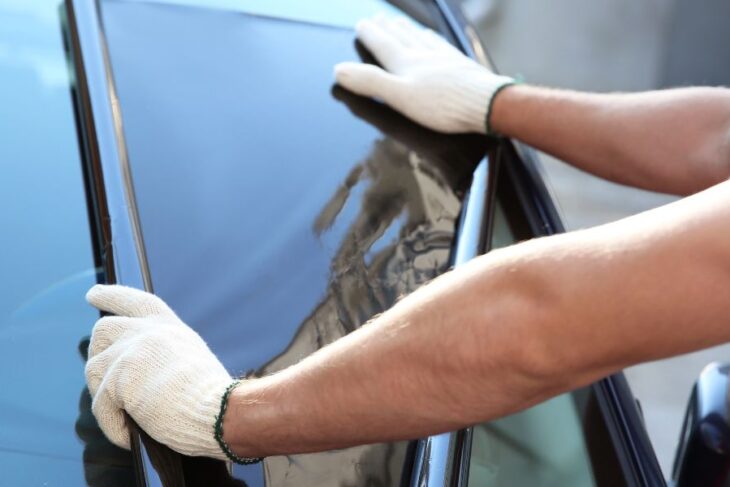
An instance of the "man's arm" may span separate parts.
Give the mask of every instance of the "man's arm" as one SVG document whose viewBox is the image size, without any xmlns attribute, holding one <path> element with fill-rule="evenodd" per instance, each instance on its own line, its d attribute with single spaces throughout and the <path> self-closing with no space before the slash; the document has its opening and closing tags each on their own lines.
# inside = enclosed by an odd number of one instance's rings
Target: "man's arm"
<svg viewBox="0 0 730 487">
<path fill-rule="evenodd" d="M 233 392 L 224 424 L 225 439 L 239 455 L 256 456 L 317 451 L 365 443 L 414 438 L 450 430 L 509 414 L 561 393 L 589 383 L 632 364 L 687 352 L 730 341 L 730 241 L 727 230 L 730 219 L 730 181 L 691 197 L 621 221 L 583 231 L 539 239 L 489 253 L 445 275 L 411 295 L 366 326 L 278 374 L 244 383 Z"/>
<path fill-rule="evenodd" d="M 490 253 L 445 275 L 406 298 L 370 324 L 278 374 L 241 383 L 227 402 L 223 399 L 232 379 L 201 338 L 156 296 L 120 286 L 95 286 L 86 297 L 99 309 L 117 315 L 100 318 L 93 331 L 86 370 L 93 411 L 103 431 L 117 445 L 129 448 L 124 410 L 152 437 L 184 454 L 227 458 L 212 431 L 221 432 L 216 420 L 227 403 L 222 435 L 239 455 L 250 457 L 321 450 L 371 442 L 421 437 L 506 415 L 635 363 L 687 352 L 730 340 L 730 242 L 727 231 L 730 220 L 730 180 L 678 202 L 621 221 L 588 230 L 539 239 Z M 474 106 L 447 89 L 465 87 L 473 101 L 480 97 L 482 82 L 489 83 L 488 98 L 505 85 L 471 65 L 453 76 L 426 76 L 425 86 L 418 63 L 395 75 L 353 64 L 338 68 L 338 79 L 366 94 L 377 95 L 424 124 L 435 117 L 447 130 L 478 130 L 489 103 Z M 465 58 L 454 58 L 455 51 L 432 33 L 420 31 L 419 37 L 401 37 L 411 47 L 439 50 L 440 65 L 464 66 Z M 369 33 L 369 45 L 388 46 L 399 34 L 398 25 L 385 23 Z M 530 126 L 534 144 L 552 143 L 537 136 L 539 126 L 514 118 L 515 125 Z M 514 130 L 506 118 L 496 115 L 497 130 Z M 510 87 L 501 93 L 532 97 L 521 88 Z M 439 112 L 424 103 L 424 93 L 437 102 Z M 393 51 L 388 58 L 393 67 L 404 51 Z M 589 151 L 576 156 L 588 168 Z M 519 109 L 529 110 L 531 101 L 522 100 Z M 567 136 L 571 131 L 562 129 L 552 137 Z M 541 124 L 558 125 L 558 116 Z M 492 108 L 504 112 L 508 104 Z M 457 117 L 448 115 L 455 105 Z"/>
<path fill-rule="evenodd" d="M 344 87 L 358 94 L 377 98 L 421 124 L 442 132 L 484 132 L 488 129 L 518 139 L 587 171 L 615 181 L 657 191 L 679 194 L 690 194 L 709 187 L 730 177 L 730 88 L 691 88 L 630 94 L 590 94 L 509 84 L 512 80 L 495 74 L 465 56 L 432 31 L 419 27 L 404 19 L 379 17 L 361 22 L 357 28 L 358 38 L 382 64 L 383 68 L 357 63 L 342 63 L 335 68 L 336 80 Z"/>
<path fill-rule="evenodd" d="M 86 372 L 94 413 L 103 431 L 117 445 L 130 448 L 124 410 L 155 439 L 185 454 L 226 458 L 213 433 L 224 405 L 223 437 L 238 455 L 247 457 L 310 452 L 366 443 L 420 437 L 504 416 L 633 364 L 687 352 L 730 341 L 730 238 L 730 185 L 728 181 L 680 201 L 621 221 L 586 230 L 534 240 L 482 256 L 439 278 L 409 296 L 369 324 L 277 374 L 241 383 L 226 403 L 224 394 L 233 380 L 200 337 L 154 295 L 119 286 L 94 286 L 86 297 L 100 309 L 116 315 L 99 319 L 92 334 Z"/>
<path fill-rule="evenodd" d="M 598 176 L 620 183 L 656 191 L 684 195 L 705 189 L 730 177 L 730 88 L 688 88 L 628 94 L 593 94 L 524 86 L 514 86 L 503 91 L 495 98 L 491 120 L 493 128 L 502 134 L 516 138 Z"/>
</svg>

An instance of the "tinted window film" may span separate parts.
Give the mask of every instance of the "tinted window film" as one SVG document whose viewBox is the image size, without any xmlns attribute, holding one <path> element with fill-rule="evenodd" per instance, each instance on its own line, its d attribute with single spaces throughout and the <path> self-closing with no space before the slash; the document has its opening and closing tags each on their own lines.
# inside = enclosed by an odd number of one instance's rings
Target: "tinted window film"
<svg viewBox="0 0 730 487">
<path fill-rule="evenodd" d="M 352 30 L 189 7 L 106 1 L 102 6 L 154 290 L 172 305 L 184 319 L 201 333 L 231 372 L 237 375 L 251 369 L 262 375 L 284 368 L 357 327 L 448 267 L 456 220 L 460 211 L 461 191 L 485 149 L 480 137 L 438 135 L 413 124 L 376 102 L 359 98 L 333 87 L 332 68 L 336 62 L 359 59 Z M 408 443 L 367 446 L 322 454 L 269 458 L 262 466 L 236 467 L 233 472 L 253 485 L 399 485 L 407 469 Z"/>
<path fill-rule="evenodd" d="M 0 81 L 0 104 L 3 114 L 0 118 L 0 265 L 0 368 L 2 375 L 0 393 L 0 468 L 3 485 L 132 485 L 130 454 L 108 443 L 99 429 L 90 410 L 90 398 L 84 382 L 84 365 L 89 333 L 98 315 L 84 300 L 84 293 L 97 281 L 71 95 L 71 87 L 64 54 L 58 1 L 11 1 L 0 4 L 3 25 L 0 31 Z"/>
</svg>

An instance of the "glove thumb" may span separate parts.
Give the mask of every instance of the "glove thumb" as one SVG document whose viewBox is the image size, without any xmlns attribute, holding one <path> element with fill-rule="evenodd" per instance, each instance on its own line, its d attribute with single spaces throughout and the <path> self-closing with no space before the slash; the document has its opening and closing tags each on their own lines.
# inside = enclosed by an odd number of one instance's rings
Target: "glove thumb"
<svg viewBox="0 0 730 487">
<path fill-rule="evenodd" d="M 398 91 L 402 83 L 397 77 L 390 73 L 375 65 L 352 62 L 346 62 L 335 65 L 334 71 L 336 82 L 344 88 L 357 94 L 363 96 L 381 99 L 387 103 L 395 98 Z"/>
</svg>

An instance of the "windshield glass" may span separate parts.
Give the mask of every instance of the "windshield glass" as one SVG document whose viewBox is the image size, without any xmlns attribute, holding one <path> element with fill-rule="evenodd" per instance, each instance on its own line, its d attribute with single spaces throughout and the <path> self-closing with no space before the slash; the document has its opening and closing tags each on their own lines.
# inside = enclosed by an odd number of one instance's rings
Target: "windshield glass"
<svg viewBox="0 0 730 487">
<path fill-rule="evenodd" d="M 91 414 L 89 395 L 84 382 L 84 366 L 88 335 L 99 314 L 84 302 L 84 293 L 97 281 L 71 95 L 71 87 L 63 48 L 59 1 L 4 1 L 0 4 L 0 16 L 3 20 L 0 30 L 0 104 L 3 113 L 0 117 L 0 273 L 0 368 L 2 375 L 0 394 L 0 467 L 3 485 L 133 485 L 130 455 L 107 442 Z"/>
</svg>

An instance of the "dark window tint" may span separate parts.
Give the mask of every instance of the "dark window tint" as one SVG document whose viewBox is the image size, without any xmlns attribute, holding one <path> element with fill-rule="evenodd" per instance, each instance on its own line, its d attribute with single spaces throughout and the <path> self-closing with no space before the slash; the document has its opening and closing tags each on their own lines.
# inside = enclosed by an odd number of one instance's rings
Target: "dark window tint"
<svg viewBox="0 0 730 487">
<path fill-rule="evenodd" d="M 332 67 L 336 62 L 359 59 L 352 30 L 199 8 L 109 1 L 103 3 L 104 17 L 154 290 L 170 303 L 205 338 L 231 372 L 273 373 L 351 331 L 448 267 L 456 219 L 460 209 L 460 190 L 484 150 L 480 137 L 438 135 L 414 125 L 377 102 L 361 99 L 333 87 Z M 234 469 L 252 485 L 398 485 L 407 469 L 408 443 L 368 446 L 323 454 L 269 459 L 261 466 Z"/>
</svg>

